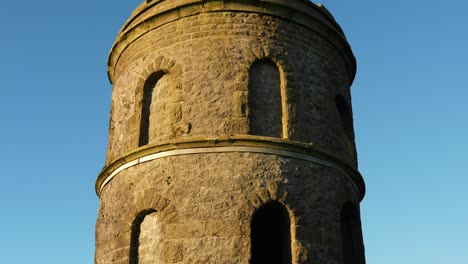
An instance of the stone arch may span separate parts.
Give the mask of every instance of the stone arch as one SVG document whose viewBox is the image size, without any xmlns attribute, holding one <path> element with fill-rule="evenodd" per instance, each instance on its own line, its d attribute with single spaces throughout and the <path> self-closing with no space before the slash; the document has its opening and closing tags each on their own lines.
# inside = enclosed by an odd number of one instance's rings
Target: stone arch
<svg viewBox="0 0 468 264">
<path fill-rule="evenodd" d="M 277 180 L 269 180 L 266 182 L 261 184 L 261 186 L 256 187 L 254 191 L 248 196 L 249 212 L 251 214 L 258 208 L 267 203 L 273 201 L 278 201 L 286 205 L 286 199 L 287 194 L 281 186 L 281 182 Z"/>
<path fill-rule="evenodd" d="M 177 61 L 168 59 L 162 56 L 156 56 L 153 60 L 153 62 L 149 64 L 139 72 L 137 76 L 136 90 L 136 94 L 143 93 L 144 85 L 150 76 L 156 72 L 170 73 L 175 75 L 174 81 L 176 86 L 180 86 L 181 81 L 182 77 L 182 67 Z"/>
<path fill-rule="evenodd" d="M 159 212 L 164 218 L 164 222 L 170 222 L 175 216 L 175 209 L 173 204 L 167 199 L 158 194 L 158 190 L 155 188 L 149 188 L 135 194 L 133 203 L 131 205 L 131 209 L 132 211 L 130 215 L 131 219 L 130 220 L 131 223 L 135 218 L 137 218 L 140 213 L 145 211 L 152 210 Z"/>
<path fill-rule="evenodd" d="M 150 125 L 155 125 L 150 123 L 151 115 L 151 107 L 153 103 L 156 103 L 154 99 L 154 91 L 156 88 L 158 81 L 167 73 L 163 71 L 157 71 L 148 78 L 143 86 L 140 120 L 139 145 L 138 143 L 138 147 L 144 146 L 148 144 L 150 139 Z"/>
<path fill-rule="evenodd" d="M 159 56 L 154 59 L 148 66 L 141 71 L 137 80 L 135 94 L 135 112 L 136 122 L 132 125 L 137 127 L 137 135 L 135 139 L 136 147 L 140 147 L 151 143 L 158 140 L 170 139 L 174 137 L 174 127 L 181 127 L 183 94 L 182 89 L 182 66 L 175 61 Z"/>
<path fill-rule="evenodd" d="M 160 235 L 161 228 L 158 212 L 153 209 L 149 209 L 143 211 L 139 213 L 135 219 L 132 224 L 131 231 L 130 245 L 129 260 L 129 264 L 141 264 L 146 263 L 145 260 L 148 259 L 152 259 L 157 256 L 158 250 L 156 249 L 160 243 L 162 239 Z M 151 258 L 147 257 L 151 254 Z"/>
<path fill-rule="evenodd" d="M 133 203 L 130 206 L 131 212 L 128 216 L 129 235 L 130 239 L 129 250 L 129 264 L 148 264 L 154 262 L 145 262 L 145 260 L 152 261 L 156 259 L 162 255 L 163 225 L 173 222 L 176 216 L 175 208 L 169 200 L 157 194 L 156 188 L 149 188 L 135 194 Z"/>
<path fill-rule="evenodd" d="M 256 210 L 252 216 L 251 225 L 251 264 L 261 264 L 265 263 L 278 264 L 292 264 L 292 247 L 291 224 L 291 217 L 286 207 L 280 202 L 274 200 L 264 204 Z"/>
<path fill-rule="evenodd" d="M 359 207 L 353 203 L 349 201 L 344 203 L 341 212 L 341 224 L 342 246 L 343 264 L 365 264 L 364 249 L 361 224 L 360 217 Z"/>
<path fill-rule="evenodd" d="M 279 72 L 279 87 L 281 100 L 281 137 L 287 139 L 289 138 L 290 122 L 292 115 L 294 115 L 293 109 L 289 106 L 289 102 L 288 98 L 295 97 L 293 93 L 294 89 L 292 89 L 295 83 L 293 72 L 294 72 L 293 63 L 289 61 L 287 54 L 283 48 L 278 46 L 276 47 L 264 45 L 260 47 L 255 47 L 245 54 L 245 60 L 244 62 L 247 67 L 240 78 L 242 80 L 249 80 L 246 85 L 246 89 L 250 94 L 250 79 L 252 67 L 259 62 L 267 62 L 276 66 Z"/>
</svg>

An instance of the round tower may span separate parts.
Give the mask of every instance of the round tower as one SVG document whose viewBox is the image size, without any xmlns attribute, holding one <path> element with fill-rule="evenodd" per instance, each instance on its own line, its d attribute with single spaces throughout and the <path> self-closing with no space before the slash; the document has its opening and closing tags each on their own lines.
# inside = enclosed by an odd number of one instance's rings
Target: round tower
<svg viewBox="0 0 468 264">
<path fill-rule="evenodd" d="M 365 264 L 360 220 L 359 205 L 365 193 L 364 181 L 357 169 L 350 92 L 356 69 L 355 58 L 342 30 L 325 7 L 303 0 L 147 0 L 136 9 L 119 34 L 109 56 L 108 73 L 113 87 L 108 149 L 106 163 L 96 181 L 96 191 L 101 200 L 96 228 L 96 264 L 203 263 L 287 264 L 296 263 Z"/>
</svg>

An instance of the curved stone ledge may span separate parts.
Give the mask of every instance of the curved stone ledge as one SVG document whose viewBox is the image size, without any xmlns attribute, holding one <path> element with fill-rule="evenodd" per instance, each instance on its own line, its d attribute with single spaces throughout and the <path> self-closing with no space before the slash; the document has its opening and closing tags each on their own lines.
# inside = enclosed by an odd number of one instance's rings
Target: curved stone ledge
<svg viewBox="0 0 468 264">
<path fill-rule="evenodd" d="M 225 136 L 227 137 L 209 138 L 199 138 L 193 137 L 164 142 L 159 144 L 146 146 L 133 151 L 122 157 L 112 162 L 101 171 L 97 178 L 95 189 L 99 197 L 105 185 L 111 181 L 121 171 L 142 163 L 161 158 L 173 156 L 214 153 L 241 152 L 258 153 L 281 156 L 299 159 L 316 163 L 331 168 L 336 169 L 344 173 L 363 199 L 365 194 L 365 186 L 363 178 L 357 169 L 324 152 L 317 149 L 311 144 L 306 144 L 294 141 L 273 138 L 254 136 Z"/>
<path fill-rule="evenodd" d="M 148 32 L 159 27 L 182 18 L 204 13 L 213 12 L 251 12 L 269 15 L 292 21 L 308 28 L 316 32 L 322 36 L 335 46 L 347 64 L 350 84 L 353 82 L 356 72 L 356 61 L 350 46 L 345 37 L 340 27 L 326 9 L 310 2 L 302 1 L 278 0 L 245 1 L 239 0 L 226 1 L 216 0 L 190 0 L 168 1 L 155 1 L 141 5 L 132 15 L 120 32 L 118 37 L 111 50 L 108 60 L 108 75 L 111 83 L 115 82 L 114 71 L 121 55 L 130 44 Z"/>
</svg>

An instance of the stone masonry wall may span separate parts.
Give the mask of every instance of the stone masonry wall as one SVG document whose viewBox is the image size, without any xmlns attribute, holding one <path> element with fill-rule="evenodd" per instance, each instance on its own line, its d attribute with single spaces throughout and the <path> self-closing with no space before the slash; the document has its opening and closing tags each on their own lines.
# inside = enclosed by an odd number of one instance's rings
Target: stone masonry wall
<svg viewBox="0 0 468 264">
<path fill-rule="evenodd" d="M 141 115 L 141 97 L 140 92 L 150 74 L 160 70 L 167 72 L 166 103 L 158 105 L 160 114 L 153 115 L 151 122 L 160 128 L 153 128 L 152 143 L 185 136 L 205 136 L 245 134 L 249 133 L 248 117 L 241 110 L 247 102 L 249 71 L 252 64 L 259 59 L 268 58 L 279 66 L 287 103 L 286 138 L 311 143 L 352 165 L 356 165 L 355 144 L 346 137 L 338 117 L 334 97 L 340 94 L 350 101 L 349 86 L 349 77 L 341 55 L 326 39 L 314 32 L 292 22 L 261 14 L 236 12 L 211 12 L 183 18 L 150 31 L 137 40 L 123 52 L 116 67 L 109 141 L 107 163 L 138 147 L 139 128 Z"/>
<path fill-rule="evenodd" d="M 174 156 L 155 160 L 128 169 L 122 172 L 106 186 L 101 195 L 101 203 L 97 225 L 96 256 L 96 264 L 129 264 L 130 239 L 132 223 L 139 213 L 151 209 L 156 210 L 158 217 L 158 225 L 142 224 L 142 234 L 152 229 L 162 227 L 161 231 L 152 233 L 161 243 L 152 243 L 152 251 L 161 253 L 152 263 L 214 263 L 248 264 L 250 256 L 250 222 L 254 210 L 270 200 L 278 200 L 285 205 L 291 215 L 293 263 L 320 263 L 341 264 L 341 246 L 340 209 L 347 200 L 358 203 L 360 198 L 346 177 L 335 170 L 304 161 L 263 154 L 235 153 Z M 144 252 L 150 252 L 149 248 L 143 248 Z"/>
<path fill-rule="evenodd" d="M 100 198 L 99 215 L 96 226 L 96 264 L 201 263 L 248 264 L 251 256 L 251 222 L 253 213 L 264 204 L 274 200 L 285 206 L 291 218 L 291 247 L 293 264 L 320 263 L 343 264 L 343 251 L 341 209 L 345 203 L 359 204 L 364 187 L 358 190 L 345 171 L 357 167 L 352 118 L 349 85 L 354 76 L 347 64 L 352 55 L 340 53 L 347 44 L 339 33 L 333 35 L 333 19 L 311 3 L 300 1 L 179 1 L 160 1 L 142 5 L 126 27 L 134 26 L 158 12 L 156 27 L 150 30 L 144 25 L 129 33 L 118 36 L 128 41 L 111 54 L 113 91 L 106 167 L 98 180 L 106 181 L 102 189 L 98 186 Z M 142 146 L 142 133 L 149 134 L 146 144 L 155 146 L 161 143 L 186 139 L 213 140 L 212 148 L 218 147 L 215 139 L 227 135 L 242 135 L 269 136 L 311 144 L 330 155 L 295 153 L 297 145 L 284 143 L 297 158 L 268 154 L 241 152 L 210 153 L 167 156 L 137 164 L 144 155 L 155 154 L 156 148 Z M 297 4 L 295 22 L 278 16 L 255 13 L 265 6 L 273 14 L 287 13 Z M 260 142 L 259 137 L 248 137 L 253 146 L 258 143 L 273 145 L 281 141 L 269 139 Z M 324 29 L 320 34 L 301 24 L 302 19 Z M 310 17 L 302 17 L 298 7 L 311 7 Z M 224 5 L 241 10 L 244 6 L 247 11 L 226 11 L 216 8 Z M 155 76 L 152 95 L 146 94 L 148 83 Z M 325 163 L 304 160 L 304 156 L 315 158 L 325 157 Z M 150 116 L 146 132 L 141 129 L 145 116 Z M 151 104 L 146 115 L 143 111 L 149 99 Z M 135 161 L 127 168 L 115 170 L 120 166 Z M 270 112 L 263 117 L 260 109 Z"/>
</svg>

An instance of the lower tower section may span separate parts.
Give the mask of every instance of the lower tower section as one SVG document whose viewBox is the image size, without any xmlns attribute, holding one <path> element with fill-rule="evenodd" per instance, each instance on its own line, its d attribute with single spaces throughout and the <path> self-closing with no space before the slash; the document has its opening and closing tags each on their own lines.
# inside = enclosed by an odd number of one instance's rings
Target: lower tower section
<svg viewBox="0 0 468 264">
<path fill-rule="evenodd" d="M 124 164 L 103 173 L 107 176 L 99 184 L 101 188 L 101 204 L 98 223 L 96 263 L 325 263 L 365 263 L 353 261 L 363 256 L 358 207 L 361 198 L 359 186 L 354 183 L 361 176 L 350 167 L 299 143 L 280 141 L 272 141 L 254 137 L 238 138 L 201 141 L 188 141 L 152 147 L 127 157 Z"/>
</svg>

